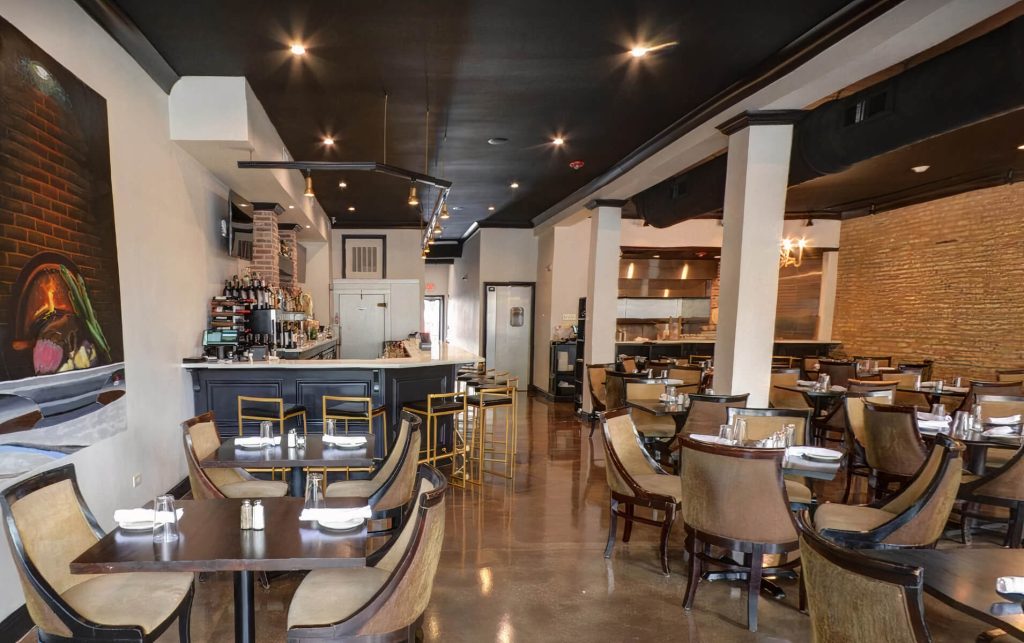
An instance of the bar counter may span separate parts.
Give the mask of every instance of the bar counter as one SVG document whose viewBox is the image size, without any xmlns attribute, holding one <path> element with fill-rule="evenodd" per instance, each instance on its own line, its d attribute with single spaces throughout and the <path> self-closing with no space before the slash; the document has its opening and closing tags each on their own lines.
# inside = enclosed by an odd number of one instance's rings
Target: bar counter
<svg viewBox="0 0 1024 643">
<path fill-rule="evenodd" d="M 256 362 L 187 362 L 182 365 L 191 374 L 196 414 L 213 410 L 219 434 L 223 437 L 238 436 L 238 395 L 283 399 L 286 406 L 301 405 L 306 408 L 308 433 L 321 433 L 323 424 L 322 399 L 324 395 L 371 398 L 375 407 L 383 405 L 387 412 L 389 444 L 394 437 L 404 403 L 426 399 L 428 394 L 454 391 L 457 370 L 462 365 L 482 360 L 475 354 L 445 345 L 436 346 L 430 351 L 420 351 L 415 342 L 407 341 L 406 347 L 411 356 L 402 358 L 358 359 L 303 359 Z M 246 434 L 259 434 L 255 423 L 246 423 Z M 378 458 L 384 455 L 383 440 L 378 440 L 376 448 Z M 442 436 L 440 441 L 444 445 L 448 436 Z"/>
</svg>

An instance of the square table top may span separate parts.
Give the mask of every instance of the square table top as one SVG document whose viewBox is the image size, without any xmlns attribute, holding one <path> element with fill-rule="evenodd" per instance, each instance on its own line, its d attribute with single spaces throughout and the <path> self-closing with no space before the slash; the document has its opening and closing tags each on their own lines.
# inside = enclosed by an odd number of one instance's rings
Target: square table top
<svg viewBox="0 0 1024 643">
<path fill-rule="evenodd" d="M 678 416 L 687 414 L 688 410 L 684 405 L 676 403 L 670 404 L 657 400 L 644 400 L 628 400 L 627 405 L 633 408 L 636 408 L 659 417 L 670 416 Z"/>
<path fill-rule="evenodd" d="M 817 390 L 812 387 L 802 386 L 796 386 L 776 385 L 775 388 L 804 394 L 813 397 L 841 397 L 847 394 L 847 389 L 839 390 Z"/>
<path fill-rule="evenodd" d="M 366 563 L 367 536 L 365 523 L 361 528 L 343 532 L 335 532 L 321 528 L 314 522 L 297 520 L 304 506 L 303 497 L 261 498 L 264 507 L 266 528 L 262 531 L 240 530 L 241 499 L 181 500 L 174 504 L 183 510 L 179 523 L 179 540 L 166 544 L 153 543 L 152 531 L 131 532 L 116 528 L 70 563 L 70 572 L 80 574 L 150 571 L 283 571 L 341 567 L 363 567 Z M 327 498 L 327 507 L 359 507 L 368 505 L 367 498 Z"/>
<path fill-rule="evenodd" d="M 213 453 L 200 461 L 200 467 L 232 468 L 337 467 L 367 468 L 373 465 L 374 435 L 353 432 L 346 435 L 364 435 L 367 439 L 366 445 L 356 448 L 344 448 L 324 444 L 321 435 L 311 435 L 307 437 L 305 448 L 287 447 L 282 445 L 254 448 L 246 448 L 236 447 L 233 439 L 223 441 L 220 447 Z"/>
</svg>

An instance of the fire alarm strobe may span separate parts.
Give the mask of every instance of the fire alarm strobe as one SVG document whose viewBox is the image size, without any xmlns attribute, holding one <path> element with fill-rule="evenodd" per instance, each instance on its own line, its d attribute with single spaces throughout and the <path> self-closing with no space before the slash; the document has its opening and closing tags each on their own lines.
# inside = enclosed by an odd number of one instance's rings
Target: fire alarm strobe
<svg viewBox="0 0 1024 643">
<path fill-rule="evenodd" d="M 574 160 L 569 163 L 569 167 L 574 170 L 580 170 L 584 165 L 584 161 L 580 160 Z"/>
</svg>

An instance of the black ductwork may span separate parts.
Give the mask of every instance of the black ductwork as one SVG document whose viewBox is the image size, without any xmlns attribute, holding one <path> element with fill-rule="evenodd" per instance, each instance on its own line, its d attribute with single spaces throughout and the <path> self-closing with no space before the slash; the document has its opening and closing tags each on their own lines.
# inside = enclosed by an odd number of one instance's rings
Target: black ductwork
<svg viewBox="0 0 1024 643">
<path fill-rule="evenodd" d="M 842 171 L 854 164 L 939 135 L 1016 110 L 1024 105 L 1024 21 L 1022 17 L 967 43 L 853 95 L 826 103 L 811 111 L 795 126 L 789 185 L 796 185 L 817 177 Z M 634 200 L 638 214 L 652 226 L 663 227 L 721 210 L 724 193 L 726 161 L 723 155 L 636 195 Z"/>
</svg>

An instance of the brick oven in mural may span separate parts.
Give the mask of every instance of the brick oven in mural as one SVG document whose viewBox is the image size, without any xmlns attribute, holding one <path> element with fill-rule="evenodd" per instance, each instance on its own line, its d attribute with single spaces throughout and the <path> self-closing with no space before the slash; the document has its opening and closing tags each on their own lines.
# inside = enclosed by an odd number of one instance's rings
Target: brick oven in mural
<svg viewBox="0 0 1024 643">
<path fill-rule="evenodd" d="M 0 18 L 0 478 L 15 476 L 126 429 L 125 386 L 119 287 L 105 100 L 5 21 Z"/>
</svg>

